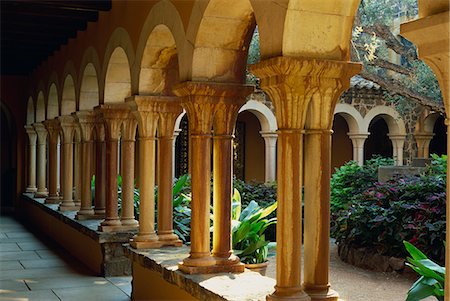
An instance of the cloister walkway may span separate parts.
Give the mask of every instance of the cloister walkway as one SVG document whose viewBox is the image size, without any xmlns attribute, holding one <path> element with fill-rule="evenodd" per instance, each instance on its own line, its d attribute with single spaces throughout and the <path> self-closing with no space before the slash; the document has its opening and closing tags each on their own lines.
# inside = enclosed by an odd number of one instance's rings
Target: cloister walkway
<svg viewBox="0 0 450 301">
<path fill-rule="evenodd" d="M 130 300 L 131 290 L 131 277 L 109 277 L 105 278 L 96 276 L 75 259 L 69 256 L 59 247 L 43 238 L 32 233 L 25 227 L 13 218 L 0 216 L 0 300 L 30 301 L 73 300 L 81 300 L 92 301 L 96 300 L 121 301 Z M 380 300 L 393 301 L 401 301 L 405 299 L 405 295 L 413 280 L 404 278 L 394 274 L 386 274 L 369 271 L 354 267 L 343 262 L 338 258 L 335 244 L 331 242 L 331 265 L 330 278 L 334 287 L 345 301 L 376 301 Z M 275 278 L 275 257 L 271 257 L 267 276 Z"/>
<path fill-rule="evenodd" d="M 65 301 L 77 301 L 81 300 L 92 301 L 125 301 L 130 300 L 131 290 L 131 277 L 97 277 L 74 258 L 66 254 L 62 249 L 40 236 L 35 235 L 13 218 L 0 215 L 0 300 L 17 301 L 50 301 L 54 300 Z"/>
</svg>

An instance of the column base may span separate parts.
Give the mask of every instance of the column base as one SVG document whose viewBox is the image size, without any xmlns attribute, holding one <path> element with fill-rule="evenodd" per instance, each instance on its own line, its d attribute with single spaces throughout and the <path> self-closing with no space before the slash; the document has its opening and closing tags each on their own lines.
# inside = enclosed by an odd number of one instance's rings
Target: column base
<svg viewBox="0 0 450 301">
<path fill-rule="evenodd" d="M 188 274 L 204 274 L 227 273 L 241 273 L 245 271 L 245 266 L 244 264 L 239 262 L 239 263 L 231 265 L 227 264 L 228 265 L 221 265 L 199 266 L 188 266 L 183 263 L 179 263 L 178 265 L 178 269 L 182 272 Z"/>
<path fill-rule="evenodd" d="M 299 291 L 291 293 L 288 292 L 288 290 L 284 289 L 286 292 L 281 293 L 276 291 L 275 292 L 271 294 L 266 296 L 266 301 L 286 301 L 284 300 L 291 301 L 311 301 L 311 297 L 303 291 Z"/>
<path fill-rule="evenodd" d="M 108 219 L 110 220 L 105 220 L 99 225 L 98 230 L 98 231 L 103 232 L 134 232 L 136 229 L 136 227 L 123 226 L 120 221 L 121 220 L 115 219 Z"/>
<path fill-rule="evenodd" d="M 77 211 L 81 208 L 80 207 L 75 205 L 73 201 L 65 201 L 63 200 L 58 209 L 60 211 Z"/>
<path fill-rule="evenodd" d="M 43 192 L 41 191 L 36 191 L 34 195 L 34 198 L 47 198 L 48 196 L 48 192 L 44 191 Z"/>
<path fill-rule="evenodd" d="M 61 203 L 61 201 L 60 197 L 56 195 L 57 196 L 48 196 L 45 201 L 45 204 L 57 204 Z"/>
<path fill-rule="evenodd" d="M 77 214 L 76 213 L 75 219 L 79 220 L 83 220 L 92 219 L 91 217 L 94 216 L 94 210 L 92 209 L 80 209 Z"/>
<path fill-rule="evenodd" d="M 121 224 L 122 226 L 126 226 L 138 228 L 139 226 L 139 225 L 138 221 L 133 218 L 134 219 L 129 219 L 121 220 Z"/>
<path fill-rule="evenodd" d="M 37 192 L 37 187 L 27 187 L 25 192 L 28 193 L 33 193 Z"/>
<path fill-rule="evenodd" d="M 151 249 L 160 248 L 161 244 L 158 239 L 157 235 L 155 233 L 152 233 L 148 234 L 138 234 L 131 239 L 130 242 L 130 246 L 136 249 Z"/>
<path fill-rule="evenodd" d="M 312 301 L 339 301 L 339 294 L 335 291 L 331 289 L 325 290 L 321 290 L 305 289 L 305 292 L 310 296 Z"/>
</svg>

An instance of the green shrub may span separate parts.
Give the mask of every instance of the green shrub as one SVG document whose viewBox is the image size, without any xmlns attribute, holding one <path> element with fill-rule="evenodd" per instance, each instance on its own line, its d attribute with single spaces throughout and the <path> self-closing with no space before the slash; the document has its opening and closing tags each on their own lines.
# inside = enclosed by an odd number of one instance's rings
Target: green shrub
<svg viewBox="0 0 450 301">
<path fill-rule="evenodd" d="M 361 192 L 355 189 L 354 195 L 350 190 L 348 193 L 350 201 L 345 200 L 345 206 L 332 213 L 332 236 L 336 238 L 338 243 L 343 243 L 357 248 L 362 247 L 370 248 L 380 254 L 390 256 L 403 257 L 407 256 L 402 242 L 405 240 L 410 242 L 427 252 L 433 260 L 444 262 L 445 216 L 445 178 L 442 173 L 443 169 L 434 167 L 441 165 L 435 161 L 433 165 L 434 171 L 428 170 L 424 175 L 412 177 L 398 177 L 385 183 L 373 182 Z"/>
</svg>

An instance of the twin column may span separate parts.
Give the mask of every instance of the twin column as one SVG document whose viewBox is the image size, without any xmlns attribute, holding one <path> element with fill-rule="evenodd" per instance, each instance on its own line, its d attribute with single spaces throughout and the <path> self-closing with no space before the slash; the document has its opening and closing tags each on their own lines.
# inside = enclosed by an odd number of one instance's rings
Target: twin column
<svg viewBox="0 0 450 301">
<path fill-rule="evenodd" d="M 349 85 L 350 77 L 360 71 L 360 65 L 347 62 L 318 60 L 286 57 L 278 57 L 263 61 L 252 68 L 252 72 L 261 79 L 261 86 L 270 97 L 274 104 L 279 129 L 278 134 L 278 186 L 277 197 L 278 201 L 277 218 L 277 268 L 275 292 L 267 297 L 268 300 L 338 300 L 337 294 L 329 288 L 328 278 L 329 258 L 329 202 L 330 168 L 330 136 L 335 104 L 342 91 Z M 302 195 L 301 191 L 303 175 L 305 179 L 305 245 L 304 263 L 305 275 L 303 284 L 301 274 L 302 218 Z M 303 159 L 307 162 L 303 169 Z M 320 160 L 316 160 L 319 153 Z M 303 152 L 305 148 L 305 159 Z"/>
</svg>

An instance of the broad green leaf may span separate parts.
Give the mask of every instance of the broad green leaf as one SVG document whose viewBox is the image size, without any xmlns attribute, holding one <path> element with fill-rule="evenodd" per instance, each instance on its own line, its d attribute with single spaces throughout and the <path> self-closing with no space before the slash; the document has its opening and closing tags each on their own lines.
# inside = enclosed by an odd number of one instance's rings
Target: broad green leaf
<svg viewBox="0 0 450 301">
<path fill-rule="evenodd" d="M 416 260 L 427 259 L 427 256 L 423 253 L 417 248 L 413 245 L 407 241 L 403 241 L 404 244 L 406 249 L 412 257 L 412 258 Z"/>
</svg>

